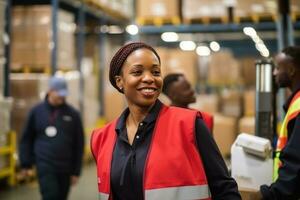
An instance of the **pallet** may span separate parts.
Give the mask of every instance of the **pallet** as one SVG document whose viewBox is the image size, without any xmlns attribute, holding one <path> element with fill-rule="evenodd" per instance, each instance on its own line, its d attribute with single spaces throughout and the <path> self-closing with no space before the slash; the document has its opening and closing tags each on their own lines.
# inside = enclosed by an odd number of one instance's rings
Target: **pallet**
<svg viewBox="0 0 300 200">
<path fill-rule="evenodd" d="M 52 68 L 48 66 L 46 67 L 33 67 L 26 65 L 22 66 L 19 66 L 21 67 L 15 68 L 15 67 L 10 69 L 10 72 L 13 73 L 40 73 L 51 74 L 52 69 L 50 69 Z"/>
<path fill-rule="evenodd" d="M 271 21 L 275 22 L 277 20 L 277 16 L 274 14 L 268 13 L 265 13 L 261 14 L 252 14 L 248 16 L 234 16 L 233 20 L 235 23 L 248 22 L 253 22 L 255 23 L 267 21 Z"/>
<path fill-rule="evenodd" d="M 181 21 L 179 17 L 177 16 L 173 16 L 175 17 L 151 17 L 147 18 L 143 17 L 138 17 L 136 20 L 137 24 L 142 25 L 150 25 L 161 26 L 165 24 L 179 25 Z"/>
<path fill-rule="evenodd" d="M 103 4 L 96 0 L 84 0 L 85 3 L 90 6 L 97 9 L 98 10 L 100 10 L 112 17 L 117 18 L 115 19 L 128 20 L 128 16 L 125 15 L 120 12 L 119 11 L 112 8 L 108 6 Z"/>
<path fill-rule="evenodd" d="M 291 18 L 292 22 L 300 21 L 300 12 L 292 12 L 291 14 Z"/>
<path fill-rule="evenodd" d="M 226 16 L 219 17 L 215 17 L 205 16 L 206 17 L 192 18 L 188 19 L 184 19 L 184 23 L 187 24 L 207 24 L 220 23 L 227 24 L 229 22 L 229 18 Z"/>
<path fill-rule="evenodd" d="M 2 147 L 0 147 L 0 155 L 3 156 L 8 156 L 9 160 L 9 166 L 0 170 L 0 179 L 5 178 L 7 178 L 7 183 L 8 181 L 9 186 L 15 186 L 16 184 L 16 175 L 15 171 L 16 165 L 16 161 L 15 157 L 16 151 L 16 134 L 13 130 L 8 133 L 8 137 L 9 145 Z"/>
</svg>

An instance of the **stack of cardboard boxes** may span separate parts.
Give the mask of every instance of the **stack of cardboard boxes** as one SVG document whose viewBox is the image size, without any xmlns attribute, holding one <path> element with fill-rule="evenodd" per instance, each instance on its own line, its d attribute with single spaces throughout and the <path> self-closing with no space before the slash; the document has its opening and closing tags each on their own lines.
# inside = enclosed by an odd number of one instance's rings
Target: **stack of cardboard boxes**
<svg viewBox="0 0 300 200">
<path fill-rule="evenodd" d="M 12 62 L 11 67 L 13 70 L 17 70 L 21 69 L 25 66 L 27 66 L 33 70 L 38 70 L 42 71 L 46 68 L 50 69 L 51 63 L 51 52 L 53 47 L 52 36 L 52 13 L 51 6 L 40 6 L 15 6 L 12 13 L 12 43 L 11 50 Z M 75 30 L 74 19 L 74 15 L 65 11 L 59 10 L 58 15 L 58 22 L 57 26 L 58 32 L 57 61 L 58 69 L 70 70 L 75 68 L 75 41 L 74 34 Z"/>
<path fill-rule="evenodd" d="M 195 86 L 198 78 L 197 58 L 197 54 L 195 52 L 183 51 L 178 49 L 156 48 L 159 55 L 160 55 L 161 61 L 161 68 L 163 77 L 171 73 L 183 73 L 192 85 L 193 86 Z"/>
<path fill-rule="evenodd" d="M 264 1 L 258 0 L 248 0 L 246 1 L 236 1 L 236 4 L 234 10 L 234 15 L 237 17 L 242 17 L 261 16 L 275 16 L 277 12 L 277 1 L 275 0 L 268 0 Z"/>
<path fill-rule="evenodd" d="M 129 18 L 132 17 L 133 13 L 133 7 L 134 1 L 132 0 L 86 0 L 88 4 L 89 3 L 90 3 L 94 4 L 98 9 L 99 7 L 106 12 L 110 12 L 115 11 L 113 12 L 118 12 L 124 16 Z M 108 11 L 109 10 L 111 11 Z"/>
<path fill-rule="evenodd" d="M 227 14 L 227 9 L 222 0 L 201 0 L 203 1 L 195 0 L 185 0 L 183 1 L 182 2 L 182 12 L 183 20 L 188 22 L 192 20 L 195 20 L 203 18 L 222 18 L 226 19 L 228 15 Z"/>
<path fill-rule="evenodd" d="M 12 111 L 12 129 L 16 131 L 18 140 L 19 139 L 25 122 L 28 114 L 31 108 L 36 104 L 43 99 L 47 90 L 49 77 L 48 75 L 40 74 L 11 74 L 10 79 L 10 94 L 14 99 Z"/>
<path fill-rule="evenodd" d="M 156 18 L 158 17 L 164 19 L 169 19 L 174 17 L 178 17 L 180 16 L 179 7 L 179 0 L 137 0 L 137 16 L 138 18 L 147 19 Z"/>
<path fill-rule="evenodd" d="M 214 85 L 236 85 L 241 83 L 241 68 L 239 64 L 234 57 L 231 51 L 225 50 L 222 51 L 213 53 L 210 57 L 210 60 L 208 64 L 208 71 L 207 80 L 209 84 Z"/>
<path fill-rule="evenodd" d="M 250 89 L 245 91 L 244 92 L 244 106 L 243 104 L 244 110 L 244 115 L 239 121 L 239 133 L 246 133 L 254 135 L 255 131 L 255 91 L 254 89 Z"/>
<path fill-rule="evenodd" d="M 243 85 L 247 88 L 250 88 L 255 86 L 256 78 L 255 58 L 251 57 L 245 57 L 238 60 L 241 65 L 241 71 L 242 80 Z"/>
</svg>

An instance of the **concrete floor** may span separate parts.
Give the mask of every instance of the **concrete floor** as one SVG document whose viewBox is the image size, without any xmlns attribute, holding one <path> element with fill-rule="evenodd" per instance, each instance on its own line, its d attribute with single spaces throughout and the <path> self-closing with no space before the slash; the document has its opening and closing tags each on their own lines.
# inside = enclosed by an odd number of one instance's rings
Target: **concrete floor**
<svg viewBox="0 0 300 200">
<path fill-rule="evenodd" d="M 98 199 L 96 171 L 96 166 L 93 164 L 88 164 L 84 166 L 82 174 L 78 183 L 76 186 L 72 187 L 68 200 L 96 200 Z M 25 184 L 16 187 L 5 190 L 1 190 L 0 193 L 0 199 L 3 200 L 38 200 L 42 199 L 40 197 L 39 190 L 37 182 L 31 182 L 33 183 Z"/>
</svg>

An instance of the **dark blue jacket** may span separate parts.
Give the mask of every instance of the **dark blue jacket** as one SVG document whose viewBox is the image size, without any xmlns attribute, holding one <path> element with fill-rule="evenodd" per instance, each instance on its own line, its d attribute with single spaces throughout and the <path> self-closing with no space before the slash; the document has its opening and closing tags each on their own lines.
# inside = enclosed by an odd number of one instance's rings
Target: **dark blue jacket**
<svg viewBox="0 0 300 200">
<path fill-rule="evenodd" d="M 46 171 L 68 173 L 72 175 L 79 175 L 81 170 L 84 142 L 84 134 L 80 115 L 74 108 L 67 104 L 56 107 L 51 106 L 48 102 L 46 97 L 45 101 L 35 106 L 30 112 L 21 137 L 19 148 L 20 163 L 22 168 L 31 168 L 34 163 L 39 171 Z M 45 134 L 45 129 L 50 126 L 54 126 L 57 130 L 56 136 L 50 137 Z"/>
</svg>

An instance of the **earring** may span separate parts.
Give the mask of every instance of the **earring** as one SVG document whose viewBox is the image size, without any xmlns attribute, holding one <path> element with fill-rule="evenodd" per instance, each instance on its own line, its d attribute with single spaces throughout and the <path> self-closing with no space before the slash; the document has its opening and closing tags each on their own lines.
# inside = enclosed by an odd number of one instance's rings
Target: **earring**
<svg viewBox="0 0 300 200">
<path fill-rule="evenodd" d="M 123 88 L 122 87 L 118 88 L 122 91 L 123 91 Z"/>
</svg>

